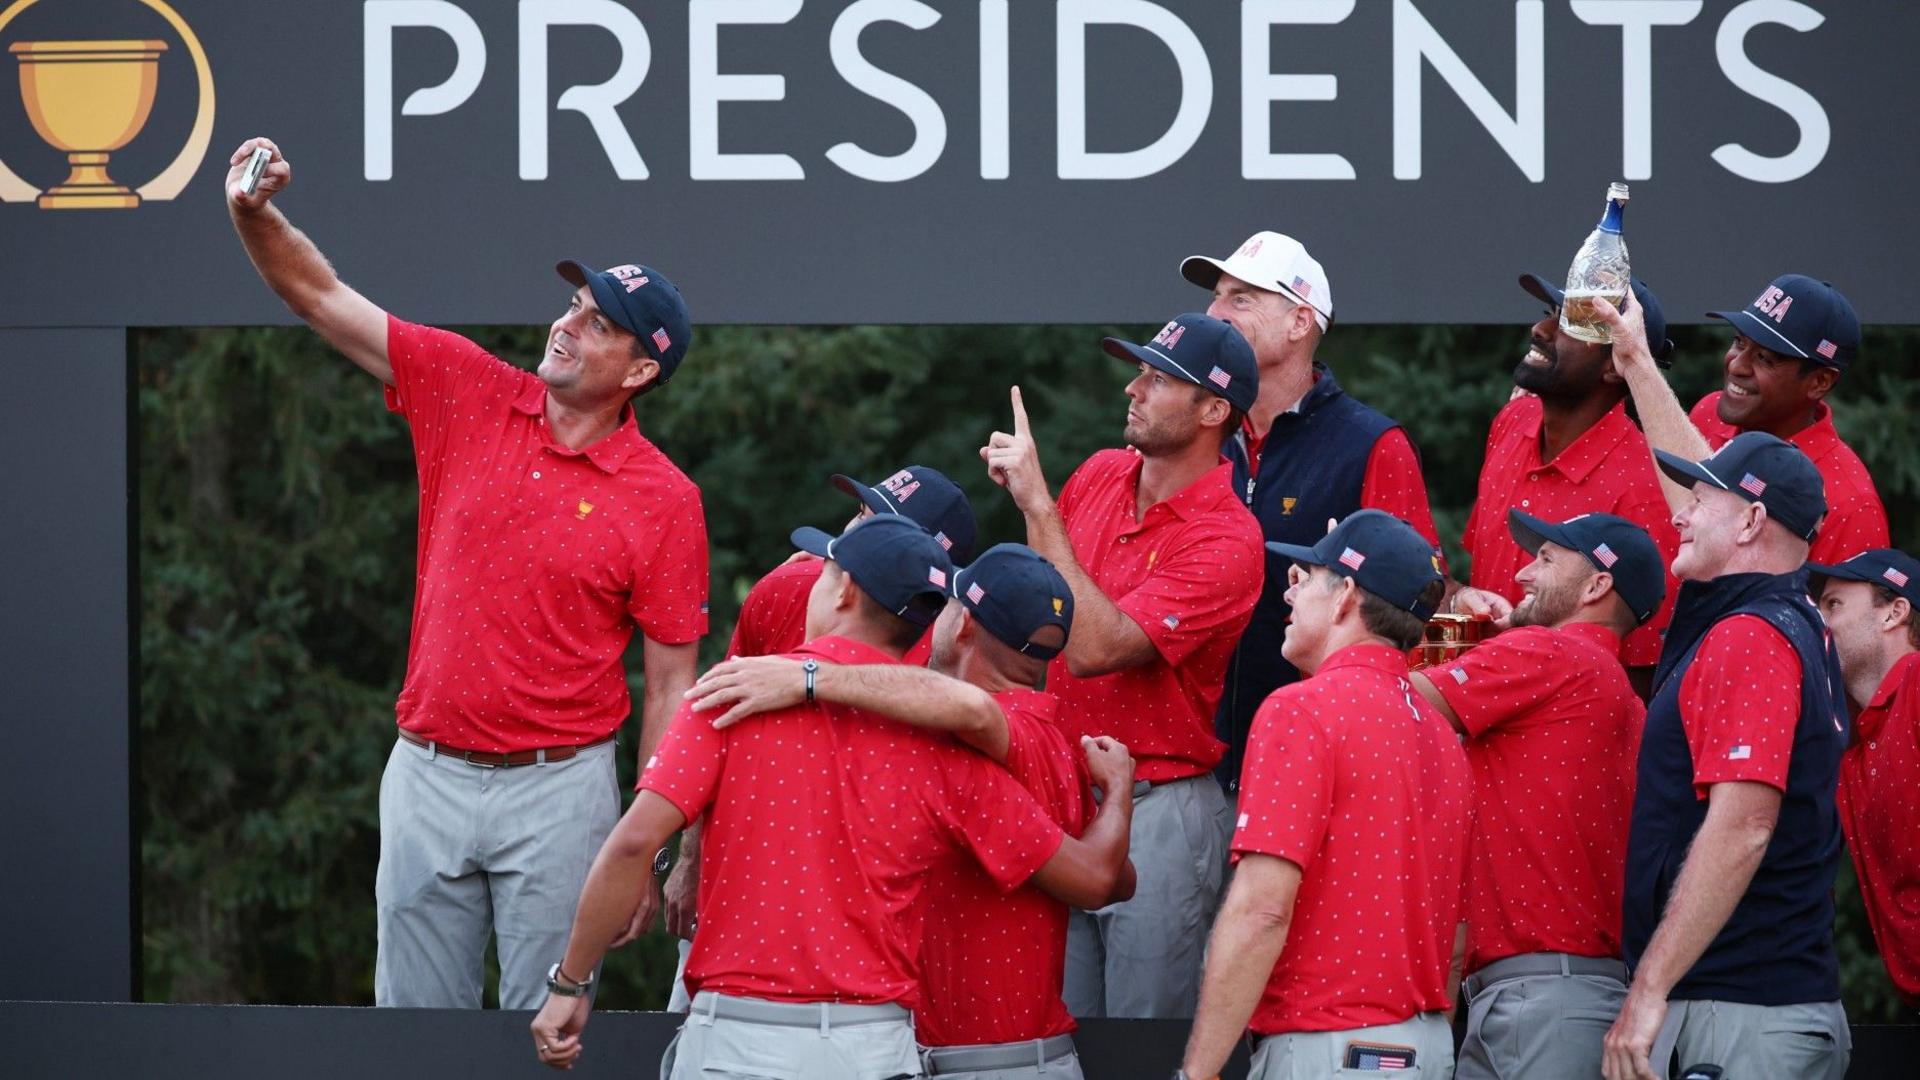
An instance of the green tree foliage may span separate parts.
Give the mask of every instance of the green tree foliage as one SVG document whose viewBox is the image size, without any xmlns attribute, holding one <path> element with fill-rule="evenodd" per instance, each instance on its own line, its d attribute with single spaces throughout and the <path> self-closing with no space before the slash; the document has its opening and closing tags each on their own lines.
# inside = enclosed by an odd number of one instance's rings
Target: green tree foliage
<svg viewBox="0 0 1920 1080">
<path fill-rule="evenodd" d="M 405 425 L 383 409 L 378 386 L 303 330 L 159 330 L 138 336 L 139 786 L 144 995 L 151 1001 L 370 1002 L 377 783 L 392 742 L 393 701 L 403 674 L 412 591 L 417 490 Z M 1021 384 L 1054 488 L 1088 452 L 1117 442 L 1129 369 L 1096 348 L 1102 333 L 1151 334 L 1151 327 L 705 328 L 679 378 L 641 403 L 641 428 L 701 485 L 712 547 L 712 627 L 702 654 L 718 659 L 748 586 L 789 552 L 787 533 L 801 523 L 837 529 L 854 507 L 826 484 L 833 471 L 876 481 L 899 464 L 924 463 L 947 471 L 969 491 L 982 522 L 982 544 L 1022 538 L 1017 514 L 986 477 L 975 452 L 990 431 L 1010 427 L 1007 387 Z M 1458 545 L 1491 417 L 1505 399 L 1526 335 L 1520 326 L 1340 327 L 1321 350 L 1348 390 L 1403 421 L 1421 449 L 1440 527 L 1457 572 L 1467 567 Z M 1913 449 L 1916 332 L 1870 333 L 1861 368 L 1842 383 L 1835 407 L 1842 430 L 1871 467 L 1895 526 L 1895 544 L 1920 550 L 1920 457 Z M 1896 1008 L 1848 872 L 1842 879 L 1840 929 L 1849 1008 L 1858 1021 L 1893 1015 Z M 659 933 L 611 957 L 601 1004 L 615 1008 L 659 1007 L 672 969 L 672 943 Z M 1685 401 L 1717 385 L 1724 329 L 1680 327 L 1681 359 L 1672 376 Z M 544 328 L 486 328 L 466 331 L 497 354 L 530 363 L 544 343 Z M 631 783 L 633 724 L 623 731 L 622 778 Z M 627 660 L 637 696 L 641 672 L 637 647 Z"/>
</svg>

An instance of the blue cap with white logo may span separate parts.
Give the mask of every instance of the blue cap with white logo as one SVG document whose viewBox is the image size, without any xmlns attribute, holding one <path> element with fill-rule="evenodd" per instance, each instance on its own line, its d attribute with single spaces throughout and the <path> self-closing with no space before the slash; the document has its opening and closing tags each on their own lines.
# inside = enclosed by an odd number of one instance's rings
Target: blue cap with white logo
<svg viewBox="0 0 1920 1080">
<path fill-rule="evenodd" d="M 1659 549 L 1644 528 L 1624 518 L 1604 513 L 1587 513 L 1556 524 L 1515 509 L 1509 509 L 1509 529 L 1517 545 L 1536 558 L 1542 545 L 1549 542 L 1581 554 L 1595 569 L 1611 574 L 1614 592 L 1628 605 L 1637 621 L 1643 624 L 1655 615 L 1665 595 L 1665 566 Z"/>
<path fill-rule="evenodd" d="M 1734 312 L 1708 312 L 1709 316 L 1726 320 L 1739 333 L 1772 352 L 1844 371 L 1857 355 L 1861 340 L 1861 324 L 1848 299 L 1829 283 L 1799 274 L 1789 274 L 1776 278 L 1749 306 Z"/>
<path fill-rule="evenodd" d="M 1250 411 L 1258 393 L 1258 366 L 1251 346 L 1240 332 L 1230 324 L 1201 313 L 1189 312 L 1176 317 L 1162 328 L 1148 343 L 1136 345 L 1111 336 L 1102 340 L 1102 346 L 1112 357 L 1145 364 L 1217 394 L 1241 412 Z"/>
<path fill-rule="evenodd" d="M 1823 577 L 1864 582 L 1885 588 L 1908 600 L 1915 608 L 1920 608 L 1920 560 L 1896 549 L 1878 548 L 1862 552 L 1838 564 L 1826 565 L 1810 562 L 1806 564 L 1811 574 L 1810 591 L 1816 596 L 1824 587 Z"/>
<path fill-rule="evenodd" d="M 1703 483 L 1763 505 L 1772 519 L 1802 539 L 1812 541 L 1827 510 L 1823 480 L 1815 464 L 1796 446 L 1765 432 L 1751 431 L 1739 434 L 1706 459 L 1697 463 L 1663 450 L 1654 451 L 1661 471 L 1684 488 Z"/>
<path fill-rule="evenodd" d="M 791 534 L 792 543 L 801 550 L 834 562 L 853 579 L 856 585 L 883 608 L 920 627 L 930 626 L 945 602 L 953 569 L 945 552 L 922 526 L 898 514 L 879 514 L 859 522 L 837 537 L 816 528 L 802 526 Z"/>
<path fill-rule="evenodd" d="M 940 471 L 921 465 L 908 465 L 875 485 L 868 485 L 844 474 L 834 474 L 830 480 L 837 489 L 860 500 L 875 513 L 896 513 L 915 521 L 928 531 L 957 565 L 971 560 L 977 536 L 977 523 L 970 502 L 962 489 Z"/>
<path fill-rule="evenodd" d="M 661 365 L 656 383 L 663 384 L 672 377 L 691 344 L 692 326 L 690 313 L 677 287 L 657 270 L 638 264 L 624 264 L 599 272 L 576 260 L 564 260 L 555 265 L 560 276 L 575 287 L 588 286 L 596 305 L 613 322 L 637 336 L 644 350 Z"/>
<path fill-rule="evenodd" d="M 1333 573 L 1353 579 L 1362 589 L 1424 620 L 1434 613 L 1435 605 L 1420 602 L 1430 586 L 1442 580 L 1438 553 L 1409 523 L 1379 509 L 1363 509 L 1349 516 L 1312 547 L 1272 542 L 1265 544 L 1269 551 L 1300 564 L 1325 567 Z"/>
</svg>

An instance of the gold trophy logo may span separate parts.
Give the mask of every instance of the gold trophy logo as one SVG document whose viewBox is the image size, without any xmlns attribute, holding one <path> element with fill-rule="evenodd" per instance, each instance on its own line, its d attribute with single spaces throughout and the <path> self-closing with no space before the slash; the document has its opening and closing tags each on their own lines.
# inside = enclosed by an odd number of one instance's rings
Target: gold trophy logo
<svg viewBox="0 0 1920 1080">
<path fill-rule="evenodd" d="M 158 58 L 169 46 L 159 40 L 19 41 L 8 49 L 19 61 L 21 95 L 34 128 L 44 141 L 66 153 L 71 170 L 67 179 L 38 197 L 38 206 L 47 209 L 135 208 L 141 196 L 107 175 L 109 154 L 126 146 L 148 121 L 157 89 Z"/>
<path fill-rule="evenodd" d="M 162 17 L 179 39 L 172 44 L 162 40 L 130 39 L 14 41 L 6 50 L 17 61 L 21 97 L 33 128 L 44 142 L 66 154 L 69 173 L 64 181 L 43 191 L 0 163 L 0 203 L 36 202 L 40 208 L 61 210 L 127 208 L 175 198 L 190 181 L 205 155 L 212 135 L 215 94 L 206 52 L 191 28 L 165 0 L 138 0 L 139 4 Z M 192 128 L 177 155 L 159 175 L 135 188 L 119 183 L 107 173 L 110 156 L 133 141 L 146 125 L 159 95 L 162 54 L 182 45 L 193 65 L 194 79 L 184 84 L 171 74 L 163 100 L 176 103 L 187 90 L 197 97 Z M 0 31 L 40 0 L 0 0 Z"/>
</svg>

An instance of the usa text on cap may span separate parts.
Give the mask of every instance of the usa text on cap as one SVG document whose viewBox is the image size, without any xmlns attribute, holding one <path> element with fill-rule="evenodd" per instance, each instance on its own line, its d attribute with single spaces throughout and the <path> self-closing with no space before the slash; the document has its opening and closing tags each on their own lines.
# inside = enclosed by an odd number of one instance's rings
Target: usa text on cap
<svg viewBox="0 0 1920 1080">
<path fill-rule="evenodd" d="M 1813 462 L 1796 447 L 1766 432 L 1742 432 L 1705 460 L 1696 463 L 1661 449 L 1654 452 L 1663 472 L 1682 487 L 1702 483 L 1764 505 L 1769 517 L 1802 539 L 1811 541 L 1827 511 L 1822 478 Z"/>
<path fill-rule="evenodd" d="M 1747 306 L 1737 311 L 1708 312 L 1710 316 L 1726 320 L 1736 331 L 1767 350 L 1843 370 L 1857 357 L 1862 331 L 1857 314 L 1844 296 L 1830 284 L 1801 274 L 1787 274 L 1775 279 Z"/>
<path fill-rule="evenodd" d="M 600 310 L 613 322 L 637 336 L 644 350 L 660 364 L 659 384 L 671 378 L 691 344 L 692 328 L 690 313 L 677 287 L 658 271 L 640 264 L 624 264 L 599 272 L 576 260 L 564 260 L 555 265 L 560 277 L 576 287 L 587 286 Z"/>
<path fill-rule="evenodd" d="M 977 537 L 977 522 L 969 500 L 961 488 L 941 472 L 923 465 L 908 465 L 875 485 L 867 485 L 844 474 L 834 474 L 830 479 L 836 488 L 860 500 L 875 513 L 897 513 L 914 521 L 926 529 L 957 564 L 971 560 Z"/>
<path fill-rule="evenodd" d="M 1423 594 L 1442 579 L 1438 554 L 1411 525 L 1379 509 L 1363 509 L 1349 516 L 1312 547 L 1269 542 L 1265 546 L 1277 555 L 1305 565 L 1326 567 L 1331 572 L 1353 579 L 1362 589 L 1423 620 L 1433 615 L 1435 604 L 1422 602 Z"/>
<path fill-rule="evenodd" d="M 1197 255 L 1187 257 L 1180 266 L 1183 277 L 1202 288 L 1212 290 L 1223 272 L 1258 288 L 1281 293 L 1294 303 L 1307 305 L 1314 310 L 1317 323 L 1323 333 L 1329 329 L 1334 316 L 1330 285 L 1322 265 L 1294 238 L 1273 231 L 1261 231 L 1250 237 L 1230 256 L 1223 260 Z"/>
<path fill-rule="evenodd" d="M 1188 312 L 1168 322 L 1148 343 L 1136 345 L 1111 336 L 1102 340 L 1104 351 L 1121 360 L 1143 363 L 1220 396 L 1241 412 L 1250 411 L 1258 395 L 1258 365 L 1250 345 L 1234 326 L 1201 313 Z"/>
</svg>

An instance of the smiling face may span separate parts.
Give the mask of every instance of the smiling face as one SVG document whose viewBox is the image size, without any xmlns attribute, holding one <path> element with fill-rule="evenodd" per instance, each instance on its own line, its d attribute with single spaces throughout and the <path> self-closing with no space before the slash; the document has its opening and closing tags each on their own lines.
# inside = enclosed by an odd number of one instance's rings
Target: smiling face
<svg viewBox="0 0 1920 1080">
<path fill-rule="evenodd" d="M 1703 483 L 1695 483 L 1688 500 L 1672 519 L 1681 542 L 1671 569 L 1679 580 L 1706 581 L 1719 576 L 1737 549 L 1737 538 L 1742 529 L 1749 526 L 1756 505 L 1741 497 Z"/>
<path fill-rule="evenodd" d="M 1813 422 L 1817 404 L 1827 395 L 1839 375 L 1833 367 L 1814 366 L 1803 375 L 1801 360 L 1763 347 L 1743 334 L 1736 334 L 1723 360 L 1725 383 L 1716 410 L 1720 420 L 1743 430 L 1766 431 L 1787 439 Z"/>
<path fill-rule="evenodd" d="M 1530 348 L 1513 371 L 1514 384 L 1547 400 L 1570 403 L 1584 401 L 1605 389 L 1624 394 L 1624 386 L 1613 369 L 1610 346 L 1582 341 L 1567 334 L 1560 326 L 1557 309 L 1550 311 L 1530 329 Z"/>
<path fill-rule="evenodd" d="M 1515 575 L 1516 582 L 1522 586 L 1524 596 L 1511 613 L 1511 626 L 1558 626 L 1579 609 L 1581 595 L 1587 583 L 1596 574 L 1592 564 L 1576 551 L 1549 542 L 1542 544 L 1535 558 Z"/>
<path fill-rule="evenodd" d="M 586 404 L 600 403 L 616 398 L 624 400 L 656 377 L 660 366 L 638 346 L 634 334 L 614 324 L 596 305 L 589 288 L 581 286 L 574 291 L 562 316 L 551 324 L 546 350 L 536 372 L 552 392 Z"/>
</svg>

